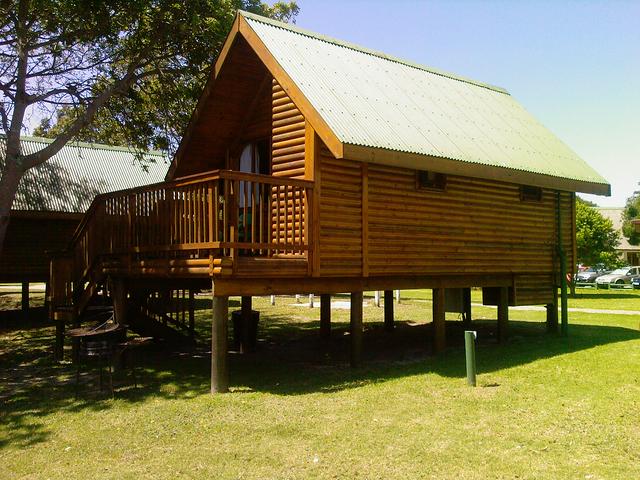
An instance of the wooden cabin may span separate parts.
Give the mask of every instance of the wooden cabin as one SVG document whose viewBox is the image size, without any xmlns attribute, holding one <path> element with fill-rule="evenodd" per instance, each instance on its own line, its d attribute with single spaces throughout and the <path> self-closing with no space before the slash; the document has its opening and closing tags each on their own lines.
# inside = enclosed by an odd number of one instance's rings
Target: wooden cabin
<svg viewBox="0 0 640 480">
<path fill-rule="evenodd" d="M 575 261 L 575 192 L 609 195 L 610 187 L 605 180 L 536 120 L 503 89 L 411 63 L 247 13 L 239 11 L 163 183 L 97 196 L 77 231 L 68 258 L 54 261 L 55 302 L 78 318 L 101 284 L 109 283 L 119 321 L 132 311 L 150 311 L 150 298 L 179 289 L 213 288 L 212 391 L 228 390 L 226 361 L 228 296 L 243 296 L 243 312 L 250 315 L 252 295 L 308 293 L 321 294 L 321 329 L 326 333 L 330 325 L 329 294 L 352 292 L 351 337 L 352 364 L 358 364 L 362 338 L 362 291 L 381 290 L 434 288 L 432 340 L 436 353 L 445 347 L 445 310 L 460 298 L 468 314 L 470 287 L 482 287 L 485 304 L 498 305 L 499 336 L 506 335 L 509 305 L 548 305 L 549 326 L 557 325 L 557 292 Z M 393 311 L 387 310 L 384 321 L 392 327 Z"/>
<path fill-rule="evenodd" d="M 144 168 L 136 160 L 133 152 L 125 148 L 76 142 L 66 146 L 49 161 L 28 171 L 21 180 L 13 205 L 8 228 L 0 258 L 0 283 L 22 283 L 23 307 L 28 307 L 29 282 L 49 282 L 50 252 L 66 249 L 85 212 L 91 204 L 96 195 L 115 190 L 136 187 L 163 180 L 169 164 L 160 152 L 145 153 Z M 22 136 L 21 141 L 22 152 L 29 153 L 38 151 L 53 141 L 45 138 Z M 0 149 L 4 150 L 6 137 L 0 133 Z"/>
</svg>

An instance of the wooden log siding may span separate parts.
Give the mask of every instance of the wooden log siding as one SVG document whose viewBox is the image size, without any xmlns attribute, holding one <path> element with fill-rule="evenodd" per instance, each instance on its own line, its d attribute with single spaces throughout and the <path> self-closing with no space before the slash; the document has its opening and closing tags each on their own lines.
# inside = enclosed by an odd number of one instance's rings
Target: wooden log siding
<svg viewBox="0 0 640 480">
<path fill-rule="evenodd" d="M 272 176 L 305 179 L 305 120 L 301 113 L 279 84 L 273 79 L 272 88 L 272 157 L 271 162 Z M 301 244 L 305 242 L 305 207 L 307 200 L 305 196 L 284 187 L 274 187 L 272 193 L 273 215 L 272 220 L 272 235 L 277 243 L 286 243 Z M 289 254 L 292 252 L 276 252 L 280 254 Z"/>
<path fill-rule="evenodd" d="M 553 272 L 558 272 L 556 206 L 556 191 L 544 190 L 541 203 L 520 201 L 519 185 L 449 175 L 445 191 L 417 189 L 415 170 L 369 164 L 364 170 L 359 162 L 335 159 L 323 145 L 320 150 L 321 185 L 320 216 L 320 271 L 322 276 L 362 276 L 364 254 L 368 276 L 479 274 L 507 273 L 513 275 L 517 304 L 542 304 L 550 301 L 557 279 Z M 574 261 L 572 232 L 573 212 L 573 196 L 565 191 L 561 196 L 564 247 L 569 268 Z M 362 201 L 367 203 L 368 213 L 362 216 Z M 366 235 L 362 234 L 363 221 L 368 222 Z M 362 195 L 362 185 L 367 187 L 367 196 Z M 366 181 L 362 180 L 362 171 L 367 171 Z M 368 243 L 363 253 L 362 238 Z"/>
<path fill-rule="evenodd" d="M 319 240 L 320 276 L 361 276 L 363 272 L 362 267 L 362 172 L 361 163 L 352 161 L 335 159 L 323 144 L 319 152 L 321 190 L 320 199 L 320 236 Z M 394 255 L 399 254 L 390 249 L 387 253 L 387 262 Z M 371 212 L 371 204 L 368 211 Z"/>
</svg>

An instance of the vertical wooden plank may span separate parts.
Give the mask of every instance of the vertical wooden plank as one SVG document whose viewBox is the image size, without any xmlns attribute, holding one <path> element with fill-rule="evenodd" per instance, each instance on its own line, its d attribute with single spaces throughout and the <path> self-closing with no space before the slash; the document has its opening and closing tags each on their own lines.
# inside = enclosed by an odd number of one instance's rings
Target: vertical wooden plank
<svg viewBox="0 0 640 480">
<path fill-rule="evenodd" d="M 384 290 L 384 327 L 386 331 L 393 331 L 395 327 L 394 314 L 394 307 L 393 290 Z"/>
<path fill-rule="evenodd" d="M 350 338 L 351 342 L 350 359 L 350 363 L 351 367 L 357 367 L 361 364 L 363 329 L 363 292 L 351 292 L 350 319 Z"/>
<path fill-rule="evenodd" d="M 305 150 L 305 153 L 313 157 L 313 177 L 314 185 L 312 199 L 310 208 L 312 212 L 312 221 L 310 229 L 309 245 L 312 252 L 312 276 L 320 276 L 321 265 L 320 264 L 320 211 L 321 189 L 321 159 L 319 153 L 320 139 L 314 131 L 313 149 Z"/>
<path fill-rule="evenodd" d="M 259 185 L 255 182 L 252 182 L 251 185 L 251 242 L 256 244 L 256 225 L 257 221 L 256 208 L 256 187 Z M 250 251 L 253 253 L 258 253 L 253 249 Z"/>
<path fill-rule="evenodd" d="M 367 277 L 369 275 L 368 260 L 368 188 L 368 164 L 364 161 L 361 166 L 362 185 L 361 200 L 361 227 L 362 235 L 361 239 L 362 243 L 362 273 L 363 277 Z"/>
<path fill-rule="evenodd" d="M 217 208 L 214 208 L 214 205 L 217 205 L 214 200 L 214 192 L 211 180 L 207 185 L 207 210 L 208 234 L 206 238 L 206 242 L 213 242 L 217 240 L 214 230 L 214 219 L 217 219 Z"/>
<path fill-rule="evenodd" d="M 508 287 L 499 287 L 499 297 L 497 309 L 497 334 L 498 340 L 501 344 L 506 341 L 508 333 L 508 304 L 509 300 L 508 295 Z"/>
<path fill-rule="evenodd" d="M 213 296 L 212 301 L 212 328 L 211 361 L 211 393 L 225 393 L 229 391 L 228 369 L 227 362 L 228 338 L 228 297 L 224 296 L 219 297 Z"/>
<path fill-rule="evenodd" d="M 320 298 L 320 334 L 321 338 L 326 339 L 330 338 L 331 328 L 331 294 L 322 294 Z"/>
<path fill-rule="evenodd" d="M 445 310 L 445 292 L 444 288 L 435 288 L 433 291 L 433 318 L 432 322 L 433 330 L 433 351 L 437 354 L 445 350 L 446 346 L 446 333 Z"/>
</svg>

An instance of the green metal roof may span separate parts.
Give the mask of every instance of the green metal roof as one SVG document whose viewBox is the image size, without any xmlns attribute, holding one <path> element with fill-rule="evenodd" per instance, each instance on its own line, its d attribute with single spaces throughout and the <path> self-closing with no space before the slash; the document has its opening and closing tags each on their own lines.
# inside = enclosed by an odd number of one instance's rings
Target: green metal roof
<svg viewBox="0 0 640 480">
<path fill-rule="evenodd" d="M 608 186 L 608 182 L 530 114 L 503 89 L 405 61 L 307 31 L 294 26 L 244 12 L 240 12 L 271 54 L 342 143 L 421 155 L 443 158 Z"/>
<path fill-rule="evenodd" d="M 81 142 L 70 142 L 48 161 L 27 171 L 21 180 L 12 208 L 16 210 L 65 212 L 70 213 L 82 213 L 86 211 L 96 195 L 104 193 L 146 185 L 163 181 L 168 167 L 167 157 L 160 152 L 145 152 L 142 156 L 142 164 L 136 157 L 136 152 L 128 148 Z M 40 150 L 53 141 L 46 138 L 22 136 L 21 141 L 22 154 L 29 154 Z M 4 152 L 6 145 L 6 136 L 0 133 L 0 152 Z M 0 159 L 5 155 L 1 153 Z"/>
</svg>

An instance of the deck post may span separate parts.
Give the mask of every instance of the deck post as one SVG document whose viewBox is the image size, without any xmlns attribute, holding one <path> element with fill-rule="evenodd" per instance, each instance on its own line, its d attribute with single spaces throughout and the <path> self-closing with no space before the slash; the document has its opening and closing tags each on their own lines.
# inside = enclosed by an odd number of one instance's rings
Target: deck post
<svg viewBox="0 0 640 480">
<path fill-rule="evenodd" d="M 472 316 L 471 295 L 471 288 L 464 288 L 463 291 L 463 312 L 462 316 L 464 327 L 471 327 Z"/>
<path fill-rule="evenodd" d="M 351 342 L 350 361 L 351 367 L 358 367 L 361 362 L 362 347 L 363 327 L 363 292 L 359 291 L 360 292 L 351 292 L 350 319 L 350 332 Z"/>
<path fill-rule="evenodd" d="M 396 290 L 395 294 L 396 296 L 396 301 L 399 305 L 401 303 L 401 299 L 400 290 Z"/>
<path fill-rule="evenodd" d="M 29 308 L 29 283 L 27 280 L 26 282 L 22 282 L 21 299 L 21 309 L 23 314 L 25 318 L 28 316 Z"/>
<path fill-rule="evenodd" d="M 127 289 L 123 278 L 112 278 L 111 285 L 111 292 L 113 305 L 114 319 L 117 324 L 126 325 L 127 297 Z"/>
<path fill-rule="evenodd" d="M 314 308 L 314 294 L 309 294 L 309 308 Z"/>
<path fill-rule="evenodd" d="M 503 343 L 506 341 L 508 333 L 508 308 L 509 304 L 508 293 L 508 287 L 499 287 L 499 299 L 497 309 L 497 335 L 499 343 Z"/>
<path fill-rule="evenodd" d="M 387 331 L 393 331 L 395 327 L 394 315 L 393 294 L 393 290 L 384 290 L 384 329 Z"/>
<path fill-rule="evenodd" d="M 331 294 L 322 294 L 320 298 L 320 334 L 321 338 L 326 339 L 330 338 L 331 328 Z"/>
<path fill-rule="evenodd" d="M 433 351 L 437 354 L 445 350 L 446 346 L 446 333 L 445 310 L 445 288 L 436 288 L 432 290 L 433 304 L 432 310 L 433 314 Z"/>
<path fill-rule="evenodd" d="M 379 308 L 380 306 L 381 295 L 379 290 L 376 290 L 374 293 L 374 302 L 375 306 Z"/>
<path fill-rule="evenodd" d="M 223 296 L 217 297 L 213 295 L 212 302 L 212 319 L 211 362 L 211 393 L 225 393 L 229 391 L 227 359 L 228 341 L 228 296 Z"/>
<path fill-rule="evenodd" d="M 557 288 L 555 285 L 553 288 L 553 293 L 552 302 L 546 305 L 546 311 L 547 315 L 546 317 L 547 331 L 550 333 L 558 333 L 558 301 Z"/>
<path fill-rule="evenodd" d="M 195 314 L 194 316 L 195 298 L 194 291 L 191 289 L 189 289 L 188 303 L 189 317 L 189 325 L 188 329 L 189 333 L 189 338 L 193 341 L 195 334 Z"/>
<path fill-rule="evenodd" d="M 241 324 L 240 353 L 242 354 L 246 353 L 250 350 L 249 343 L 250 331 L 250 327 L 252 320 L 252 296 L 241 296 Z"/>
</svg>

